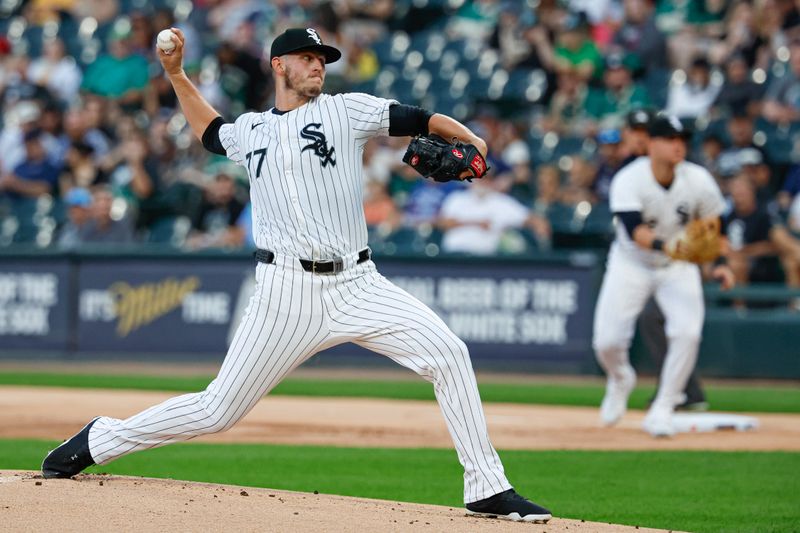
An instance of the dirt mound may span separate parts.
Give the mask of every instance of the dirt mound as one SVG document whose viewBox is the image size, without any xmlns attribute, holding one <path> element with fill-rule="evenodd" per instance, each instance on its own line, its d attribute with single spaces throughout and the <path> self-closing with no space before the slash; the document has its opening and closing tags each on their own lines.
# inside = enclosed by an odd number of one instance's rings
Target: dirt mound
<svg viewBox="0 0 800 533">
<path fill-rule="evenodd" d="M 67 532 L 75 531 L 160 532 L 185 531 L 267 531 L 320 532 L 404 531 L 537 532 L 652 532 L 661 530 L 553 518 L 548 524 L 519 523 L 467 516 L 463 509 L 387 501 L 173 480 L 101 475 L 81 475 L 72 480 L 46 480 L 30 472 L 0 471 L 0 522 L 6 530 L 22 532 L 56 530 Z"/>
</svg>

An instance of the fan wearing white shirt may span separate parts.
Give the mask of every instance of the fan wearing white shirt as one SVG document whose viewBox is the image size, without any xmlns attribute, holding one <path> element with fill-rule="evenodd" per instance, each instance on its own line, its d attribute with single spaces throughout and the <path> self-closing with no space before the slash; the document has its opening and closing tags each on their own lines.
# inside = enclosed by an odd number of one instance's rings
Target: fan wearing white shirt
<svg viewBox="0 0 800 533">
<path fill-rule="evenodd" d="M 444 232 L 442 247 L 444 252 L 480 255 L 491 255 L 498 251 L 502 236 L 509 229 L 530 226 L 539 239 L 549 237 L 550 229 L 546 220 L 530 212 L 530 210 L 510 196 L 497 190 L 495 180 L 488 176 L 480 180 L 475 180 L 466 190 L 453 192 L 445 200 L 441 209 L 438 225 Z"/>
</svg>

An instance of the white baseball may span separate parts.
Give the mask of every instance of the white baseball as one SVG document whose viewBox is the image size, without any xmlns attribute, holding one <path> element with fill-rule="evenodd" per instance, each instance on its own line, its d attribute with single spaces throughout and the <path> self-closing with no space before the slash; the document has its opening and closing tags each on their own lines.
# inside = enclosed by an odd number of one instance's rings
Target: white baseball
<svg viewBox="0 0 800 533">
<path fill-rule="evenodd" d="M 157 38 L 157 45 L 162 51 L 167 52 L 172 51 L 176 46 L 172 39 L 175 34 L 169 29 L 165 29 L 158 33 Z"/>
</svg>

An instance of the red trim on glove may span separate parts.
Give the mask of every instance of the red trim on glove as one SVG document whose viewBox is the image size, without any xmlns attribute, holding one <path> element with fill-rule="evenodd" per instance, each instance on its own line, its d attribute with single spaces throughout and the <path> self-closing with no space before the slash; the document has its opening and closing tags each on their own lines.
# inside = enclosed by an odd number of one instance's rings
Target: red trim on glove
<svg viewBox="0 0 800 533">
<path fill-rule="evenodd" d="M 486 164 L 485 160 L 482 155 L 478 153 L 473 158 L 469 165 L 475 176 L 475 177 L 479 178 L 483 176 L 486 172 Z"/>
</svg>

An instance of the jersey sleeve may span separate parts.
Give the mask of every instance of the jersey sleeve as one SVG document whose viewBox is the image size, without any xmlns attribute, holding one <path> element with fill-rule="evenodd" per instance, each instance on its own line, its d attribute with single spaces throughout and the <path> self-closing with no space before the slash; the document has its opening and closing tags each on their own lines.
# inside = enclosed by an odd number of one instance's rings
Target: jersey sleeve
<svg viewBox="0 0 800 533">
<path fill-rule="evenodd" d="M 219 127 L 219 139 L 226 152 L 226 156 L 235 163 L 242 165 L 245 158 L 240 143 L 238 132 L 241 125 L 241 116 L 233 123 L 226 123 Z"/>
<path fill-rule="evenodd" d="M 697 167 L 698 173 L 699 189 L 699 205 L 698 214 L 700 218 L 707 218 L 722 215 L 725 210 L 725 201 L 719 188 L 712 175 L 705 169 L 701 167 Z"/>
<path fill-rule="evenodd" d="M 609 205 L 612 213 L 623 212 L 631 212 L 642 211 L 643 207 L 642 199 L 638 193 L 635 181 L 631 179 L 631 170 L 639 167 L 635 165 L 628 165 L 615 176 L 612 181 L 609 194 Z"/>
<path fill-rule="evenodd" d="M 353 130 L 355 138 L 364 142 L 369 138 L 375 136 L 387 136 L 389 131 L 389 121 L 390 107 L 398 103 L 396 100 L 386 99 L 377 97 L 363 93 L 348 93 L 343 95 L 345 106 L 351 129 Z"/>
</svg>

